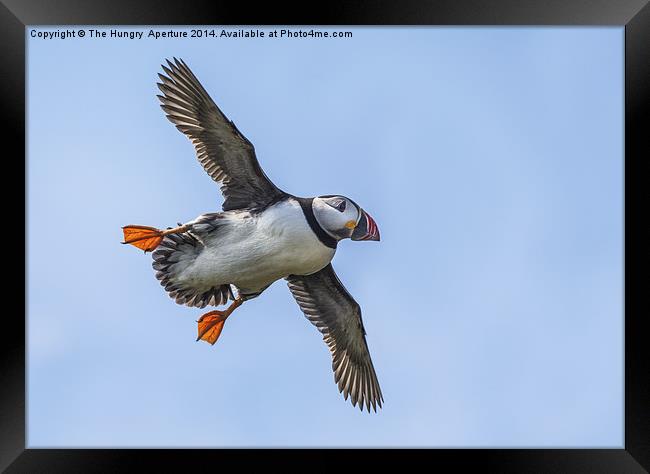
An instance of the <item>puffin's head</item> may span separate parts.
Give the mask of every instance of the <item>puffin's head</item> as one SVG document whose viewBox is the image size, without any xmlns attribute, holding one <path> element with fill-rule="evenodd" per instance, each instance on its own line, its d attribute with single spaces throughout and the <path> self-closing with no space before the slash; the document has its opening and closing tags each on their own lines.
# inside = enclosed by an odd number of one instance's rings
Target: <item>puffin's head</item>
<svg viewBox="0 0 650 474">
<path fill-rule="evenodd" d="M 365 240 L 380 241 L 380 236 L 378 228 L 371 216 L 350 199 L 343 196 L 333 195 L 327 195 L 314 198 L 312 206 L 314 216 L 322 228 L 335 239 L 340 240 L 347 238 L 354 240 Z"/>
</svg>

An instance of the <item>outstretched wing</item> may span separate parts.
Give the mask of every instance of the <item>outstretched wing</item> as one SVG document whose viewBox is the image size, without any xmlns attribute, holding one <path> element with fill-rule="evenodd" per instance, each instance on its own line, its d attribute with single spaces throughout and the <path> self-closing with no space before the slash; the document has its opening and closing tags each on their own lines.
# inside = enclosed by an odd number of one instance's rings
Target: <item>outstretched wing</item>
<svg viewBox="0 0 650 474">
<path fill-rule="evenodd" d="M 289 288 L 304 314 L 320 331 L 332 354 L 335 379 L 346 400 L 350 394 L 353 407 L 358 401 L 361 411 L 365 403 L 368 412 L 371 404 L 376 412 L 376 405 L 382 406 L 383 398 L 369 352 L 365 337 L 365 330 L 362 323 L 360 307 L 344 287 L 336 275 L 331 264 L 318 272 L 305 276 L 290 275 L 287 279 Z"/>
<path fill-rule="evenodd" d="M 222 112 L 213 101 L 193 73 L 183 61 L 174 58 L 174 63 L 167 60 L 168 67 L 161 65 L 166 75 L 159 74 L 161 81 L 158 86 L 164 95 L 158 95 L 162 108 L 171 122 L 190 139 L 196 150 L 198 160 L 213 180 L 220 184 L 225 200 L 222 207 L 224 211 L 236 209 L 263 207 L 286 194 L 274 185 L 263 172 L 256 158 L 253 145 Z"/>
</svg>

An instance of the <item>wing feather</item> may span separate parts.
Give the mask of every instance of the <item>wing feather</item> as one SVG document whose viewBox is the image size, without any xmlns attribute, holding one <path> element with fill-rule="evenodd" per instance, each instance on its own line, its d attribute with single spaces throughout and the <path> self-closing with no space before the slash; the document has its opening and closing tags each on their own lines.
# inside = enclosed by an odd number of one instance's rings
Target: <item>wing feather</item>
<svg viewBox="0 0 650 474">
<path fill-rule="evenodd" d="M 157 84 L 162 94 L 157 96 L 168 119 L 183 133 L 188 136 L 194 146 L 199 162 L 214 181 L 220 184 L 225 200 L 222 207 L 224 211 L 244 208 L 251 209 L 262 208 L 286 195 L 271 182 L 262 170 L 257 160 L 253 145 L 219 109 L 193 73 L 183 61 L 174 58 L 174 62 L 168 61 L 162 68 L 165 74 L 158 74 L 161 82 Z"/>
<path fill-rule="evenodd" d="M 341 283 L 330 264 L 318 272 L 305 276 L 290 275 L 287 279 L 290 290 L 307 319 L 320 331 L 331 353 L 335 382 L 346 400 L 350 397 L 353 406 L 358 405 L 362 411 L 364 406 L 369 412 L 371 405 L 376 412 L 377 406 L 382 407 L 383 398 L 367 345 L 360 307 Z"/>
</svg>

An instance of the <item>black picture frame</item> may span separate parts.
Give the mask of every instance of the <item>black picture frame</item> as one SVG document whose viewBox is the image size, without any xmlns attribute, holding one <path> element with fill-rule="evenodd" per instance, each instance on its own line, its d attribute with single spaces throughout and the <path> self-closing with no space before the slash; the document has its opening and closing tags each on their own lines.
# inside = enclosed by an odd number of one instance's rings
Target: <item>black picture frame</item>
<svg viewBox="0 0 650 474">
<path fill-rule="evenodd" d="M 650 467 L 650 347 L 645 340 L 645 318 L 649 317 L 645 295 L 650 267 L 648 245 L 648 212 L 643 203 L 645 173 L 643 148 L 650 143 L 647 120 L 650 114 L 650 7 L 647 0 L 480 0 L 400 1 L 382 0 L 310 4 L 311 8 L 273 3 L 252 5 L 245 2 L 146 0 L 142 1 L 26 0 L 3 0 L 0 6 L 1 94 L 4 107 L 3 126 L 5 131 L 4 164 L 17 164 L 13 173 L 4 175 L 5 186 L 22 174 L 26 192 L 25 167 L 16 157 L 25 155 L 25 29 L 27 25 L 191 25 L 195 24 L 246 25 L 614 25 L 625 27 L 625 259 L 625 440 L 623 449 L 373 449 L 357 450 L 304 449 L 299 450 L 87 449 L 26 449 L 25 410 L 25 313 L 5 310 L 0 373 L 2 382 L 0 412 L 2 439 L 0 446 L 0 468 L 9 472 L 118 472 L 140 469 L 205 469 L 221 467 L 226 461 L 239 467 L 266 467 L 315 466 L 333 469 L 368 466 L 369 461 L 385 462 L 396 461 L 403 465 L 421 463 L 430 468 L 495 472 L 600 472 L 607 473 L 646 472 Z M 13 211 L 9 235 L 15 246 L 22 221 L 24 230 L 26 207 L 19 209 L 14 200 L 5 200 L 6 213 Z M 11 142 L 14 151 L 9 154 L 7 144 Z M 24 302 L 27 295 L 23 277 Z M 29 257 L 25 251 L 24 268 Z"/>
</svg>

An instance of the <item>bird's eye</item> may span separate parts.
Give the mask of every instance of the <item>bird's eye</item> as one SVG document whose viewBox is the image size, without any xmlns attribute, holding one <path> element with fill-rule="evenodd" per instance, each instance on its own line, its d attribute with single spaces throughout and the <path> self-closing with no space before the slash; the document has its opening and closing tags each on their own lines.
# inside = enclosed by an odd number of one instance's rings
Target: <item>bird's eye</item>
<svg viewBox="0 0 650 474">
<path fill-rule="evenodd" d="M 327 196 L 325 197 L 330 197 L 334 199 L 330 199 L 324 200 L 325 203 L 333 208 L 338 210 L 341 213 L 345 211 L 346 207 L 346 200 L 341 198 L 337 198 L 333 196 Z"/>
</svg>

